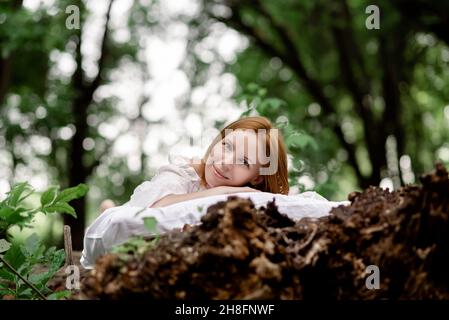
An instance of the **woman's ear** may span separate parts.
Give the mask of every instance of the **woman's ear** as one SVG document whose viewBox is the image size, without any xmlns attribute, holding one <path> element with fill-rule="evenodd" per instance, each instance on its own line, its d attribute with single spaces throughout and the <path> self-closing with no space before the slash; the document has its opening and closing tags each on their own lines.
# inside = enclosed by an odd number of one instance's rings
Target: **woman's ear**
<svg viewBox="0 0 449 320">
<path fill-rule="evenodd" d="M 259 175 L 251 181 L 251 185 L 254 185 L 252 186 L 259 184 L 261 181 L 262 183 L 263 177 L 260 175 Z"/>
</svg>

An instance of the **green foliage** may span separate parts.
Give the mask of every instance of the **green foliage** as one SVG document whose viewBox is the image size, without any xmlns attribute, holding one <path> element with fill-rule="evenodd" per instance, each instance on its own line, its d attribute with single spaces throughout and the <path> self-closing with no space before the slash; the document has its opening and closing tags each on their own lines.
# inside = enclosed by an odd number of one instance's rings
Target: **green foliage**
<svg viewBox="0 0 449 320">
<path fill-rule="evenodd" d="M 157 222 L 156 218 L 152 217 L 144 217 L 144 225 L 148 232 L 152 233 L 154 236 L 154 238 L 150 240 L 145 239 L 143 236 L 136 236 L 132 237 L 126 242 L 120 245 L 113 247 L 111 251 L 112 253 L 119 254 L 123 259 L 127 259 L 130 255 L 133 256 L 141 256 L 147 251 L 151 248 L 155 246 L 159 240 L 160 236 L 157 231 Z"/>
<path fill-rule="evenodd" d="M 44 193 L 41 198 L 42 210 L 43 212 L 48 213 L 57 212 L 62 213 L 66 213 L 76 217 L 76 214 L 73 207 L 68 204 L 69 201 L 79 198 L 85 195 L 88 191 L 88 187 L 83 184 L 78 185 L 78 186 L 66 189 L 58 193 L 56 188 L 51 188 Z"/>
<path fill-rule="evenodd" d="M 7 198 L 0 202 L 0 238 L 7 238 L 7 232 L 12 226 L 16 226 L 20 228 L 27 227 L 36 215 L 40 212 L 45 214 L 54 213 L 65 213 L 77 217 L 73 208 L 68 202 L 74 199 L 82 197 L 87 193 L 88 189 L 87 185 L 81 184 L 75 187 L 59 191 L 57 187 L 52 187 L 42 193 L 39 207 L 34 209 L 26 207 L 25 200 L 35 191 L 27 182 L 16 184 L 7 194 Z"/>
<path fill-rule="evenodd" d="M 251 83 L 247 85 L 247 86 L 245 91 L 236 98 L 236 102 L 243 103 L 247 110 L 242 113 L 239 117 L 245 117 L 251 115 L 252 113 L 261 114 L 259 115 L 265 114 L 270 111 L 271 112 L 279 113 L 280 109 L 286 106 L 286 102 L 280 99 L 271 97 L 267 97 L 267 89 L 262 87 L 255 83 Z"/>
<path fill-rule="evenodd" d="M 141 256 L 147 251 L 155 245 L 158 239 L 156 238 L 150 241 L 146 240 L 143 236 L 133 236 L 126 242 L 120 245 L 113 247 L 111 251 L 112 253 L 119 254 L 122 258 L 126 259 L 130 256 Z"/>
<path fill-rule="evenodd" d="M 71 294 L 67 291 L 53 293 L 46 285 L 63 264 L 65 257 L 64 250 L 57 250 L 54 246 L 46 249 L 35 233 L 28 237 L 24 243 L 19 243 L 10 238 L 8 230 L 14 227 L 24 228 L 29 227 L 35 216 L 40 212 L 45 214 L 52 213 L 65 213 L 76 216 L 75 212 L 68 202 L 85 195 L 88 189 L 86 185 L 81 184 L 75 187 L 59 191 L 58 187 L 51 187 L 40 196 L 40 207 L 32 209 L 26 206 L 26 199 L 35 192 L 28 183 L 19 183 L 13 187 L 4 200 L 0 202 L 0 296 L 7 295 L 12 295 L 17 299 L 34 299 L 46 297 L 48 299 L 59 299 Z"/>
<path fill-rule="evenodd" d="M 144 219 L 143 217 L 144 223 L 144 225 L 147 230 L 152 233 L 156 233 L 156 230 L 157 222 L 156 218 L 152 217 L 145 217 Z"/>
<path fill-rule="evenodd" d="M 42 295 L 47 296 L 53 293 L 45 284 L 49 281 L 64 263 L 65 255 L 64 250 L 56 250 L 55 246 L 46 250 L 44 245 L 41 244 L 36 234 L 33 234 L 27 238 L 24 244 L 18 244 L 13 242 L 2 259 L 8 263 L 10 267 L 14 268 L 20 275 L 31 283 Z M 2 286 L 0 290 L 0 296 L 7 294 L 12 295 L 17 299 L 35 299 L 40 297 L 36 291 L 35 291 L 4 263 L 1 267 L 0 272 L 0 282 Z M 66 296 L 67 292 L 58 294 L 57 296 Z M 39 269 L 44 270 L 46 271 L 39 271 Z"/>
<path fill-rule="evenodd" d="M 80 115 L 79 111 L 74 112 L 73 106 L 76 99 L 92 81 L 92 76 L 87 74 L 77 61 L 77 46 L 80 42 L 78 36 L 86 33 L 89 27 L 85 22 L 98 13 L 93 10 L 82 1 L 61 0 L 50 3 L 40 3 L 33 7 L 16 1 L 0 1 L 0 64 L 1 81 L 0 100 L 0 149 L 3 157 L 12 159 L 9 169 L 3 178 L 13 184 L 16 166 L 35 167 L 41 174 L 43 170 L 51 182 L 63 186 L 71 186 L 71 163 L 70 154 L 73 150 L 71 138 Z M 136 172 L 129 169 L 126 161 L 119 157 L 108 157 L 109 162 L 105 169 L 111 174 L 99 176 L 94 170 L 103 156 L 110 156 L 112 142 L 99 132 L 99 124 L 108 123 L 115 115 L 123 116 L 115 107 L 118 100 L 113 97 L 107 97 L 86 102 L 87 113 L 84 117 L 89 118 L 85 136 L 93 141 L 95 146 L 89 149 L 81 148 L 83 166 L 91 184 L 100 187 L 101 193 L 93 193 L 86 203 L 90 205 L 105 198 L 111 198 L 118 202 L 126 201 L 136 185 L 141 182 L 143 172 Z M 109 83 L 111 73 L 123 62 L 137 64 L 137 53 L 141 46 L 141 37 L 137 30 L 148 23 L 144 12 L 153 6 L 135 2 L 130 9 L 130 19 L 129 24 L 130 38 L 125 41 L 117 41 L 114 35 L 117 29 L 113 23 L 106 23 L 109 28 L 104 45 L 99 41 L 95 43 L 100 51 L 104 48 L 105 54 L 101 66 L 98 60 L 99 73 L 101 77 L 100 85 Z M 80 10 L 80 30 L 65 28 L 68 5 L 77 5 Z M 74 209 L 63 202 L 67 200 L 46 204 L 46 213 L 59 212 L 75 215 Z M 75 81 L 76 70 L 64 71 L 60 68 L 61 58 L 72 63 L 80 71 L 82 86 Z M 48 146 L 44 152 L 39 150 L 40 143 L 32 143 L 37 138 Z M 85 221 L 84 209 L 79 208 L 77 221 Z M 112 173 L 123 177 L 124 182 L 116 183 L 117 179 L 111 179 Z M 87 59 L 82 51 L 81 61 Z M 70 134 L 60 135 L 65 130 Z M 138 15 L 142 16 L 140 20 L 134 18 Z M 113 167 L 118 161 L 120 166 Z M 14 147 L 19 142 L 21 147 Z"/>
</svg>

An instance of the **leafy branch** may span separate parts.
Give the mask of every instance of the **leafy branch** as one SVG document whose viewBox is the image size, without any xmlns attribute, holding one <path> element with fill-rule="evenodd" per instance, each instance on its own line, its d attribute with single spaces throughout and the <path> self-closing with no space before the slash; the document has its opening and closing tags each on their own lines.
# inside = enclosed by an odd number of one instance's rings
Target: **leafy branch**
<svg viewBox="0 0 449 320">
<path fill-rule="evenodd" d="M 33 290 L 42 300 L 46 300 L 46 297 L 30 282 L 25 278 L 16 270 L 0 255 L 0 261 L 9 269 L 16 275 Z"/>
<path fill-rule="evenodd" d="M 31 208 L 26 205 L 26 200 L 36 191 L 26 182 L 15 185 L 7 195 L 6 199 L 0 202 L 0 255 L 0 282 L 0 295 L 12 295 L 16 298 L 31 299 L 58 299 L 69 295 L 70 291 L 52 292 L 46 285 L 64 263 L 64 250 L 58 250 L 54 247 L 47 249 L 40 242 L 36 234 L 29 236 L 24 243 L 17 243 L 8 233 L 11 228 L 15 226 L 21 230 L 26 227 L 30 227 L 35 215 L 40 212 L 44 214 L 63 213 L 76 217 L 75 209 L 69 205 L 70 201 L 84 196 L 89 188 L 83 184 L 60 191 L 58 187 L 51 187 L 40 195 L 40 205 L 36 208 Z M 46 271 L 36 274 L 36 266 L 46 266 Z"/>
<path fill-rule="evenodd" d="M 45 214 L 54 213 L 65 213 L 76 217 L 75 209 L 67 202 L 83 196 L 87 193 L 88 187 L 82 184 L 59 192 L 58 187 L 51 187 L 46 191 L 42 193 L 40 200 L 40 207 L 33 209 L 25 207 L 25 201 L 30 195 L 34 193 L 34 190 L 27 182 L 16 184 L 7 194 L 7 198 L 0 203 L 0 238 L 6 238 L 8 230 L 13 226 L 17 226 L 21 229 L 25 227 L 30 227 L 30 223 L 37 213 L 41 212 Z"/>
</svg>

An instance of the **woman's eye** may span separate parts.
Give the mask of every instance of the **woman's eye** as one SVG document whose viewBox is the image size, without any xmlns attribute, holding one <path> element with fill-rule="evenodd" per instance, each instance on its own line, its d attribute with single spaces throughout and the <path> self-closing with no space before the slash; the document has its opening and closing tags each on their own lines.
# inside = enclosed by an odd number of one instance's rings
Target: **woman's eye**
<svg viewBox="0 0 449 320">
<path fill-rule="evenodd" d="M 223 145 L 227 148 L 225 149 L 230 149 L 231 147 L 230 143 L 227 141 L 223 141 L 222 144 Z"/>
</svg>

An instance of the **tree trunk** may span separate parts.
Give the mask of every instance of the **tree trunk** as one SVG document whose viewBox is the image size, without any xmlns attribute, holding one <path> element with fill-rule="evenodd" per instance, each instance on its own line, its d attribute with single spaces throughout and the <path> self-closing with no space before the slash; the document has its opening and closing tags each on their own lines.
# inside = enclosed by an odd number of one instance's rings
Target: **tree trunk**
<svg viewBox="0 0 449 320">
<path fill-rule="evenodd" d="M 11 78 L 12 70 L 12 61 L 14 53 L 12 51 L 7 58 L 0 58 L 0 110 L 4 101 L 3 101 L 7 93 Z M 23 0 L 15 0 L 10 3 L 14 11 L 20 10 L 23 4 Z"/>
<path fill-rule="evenodd" d="M 73 106 L 73 112 L 75 119 L 75 123 L 76 131 L 72 139 L 69 160 L 69 186 L 75 186 L 81 183 L 85 183 L 88 177 L 86 166 L 83 163 L 83 157 L 85 152 L 83 148 L 83 141 L 87 136 L 87 109 L 89 102 L 82 99 L 76 99 Z M 85 224 L 86 202 L 84 197 L 74 200 L 70 203 L 74 208 L 77 215 L 76 219 L 67 215 L 64 216 L 64 224 L 70 226 L 72 231 L 72 242 L 74 250 L 78 250 L 82 249 Z"/>
<path fill-rule="evenodd" d="M 8 90 L 9 85 L 11 76 L 11 69 L 12 55 L 10 55 L 10 56 L 4 59 L 0 58 L 0 110 L 4 100 L 4 99 Z"/>
<path fill-rule="evenodd" d="M 87 164 L 83 162 L 85 151 L 83 147 L 83 140 L 88 137 L 88 131 L 87 118 L 88 114 L 87 110 L 92 101 L 93 95 L 95 91 L 101 83 L 104 63 L 107 53 L 107 48 L 106 44 L 108 33 L 108 26 L 113 0 L 109 1 L 101 46 L 101 53 L 98 62 L 98 73 L 92 82 L 85 84 L 82 66 L 81 44 L 82 40 L 81 35 L 81 30 L 78 30 L 78 42 L 76 56 L 77 68 L 73 76 L 73 84 L 76 96 L 72 106 L 72 112 L 76 131 L 71 141 L 69 162 L 68 167 L 70 168 L 69 177 L 69 186 L 75 186 L 81 183 L 85 183 L 95 166 Z M 77 220 L 67 215 L 64 219 L 64 224 L 69 225 L 72 231 L 72 244 L 74 250 L 80 250 L 83 246 L 83 242 L 86 213 L 86 201 L 84 196 L 83 198 L 74 200 L 72 204 L 77 214 Z"/>
</svg>

